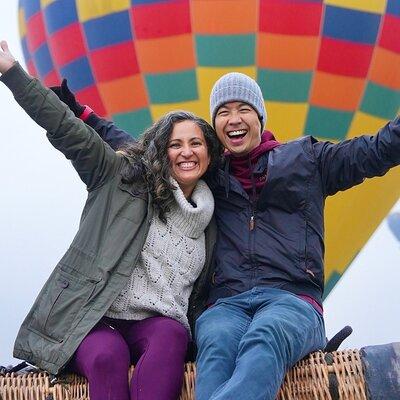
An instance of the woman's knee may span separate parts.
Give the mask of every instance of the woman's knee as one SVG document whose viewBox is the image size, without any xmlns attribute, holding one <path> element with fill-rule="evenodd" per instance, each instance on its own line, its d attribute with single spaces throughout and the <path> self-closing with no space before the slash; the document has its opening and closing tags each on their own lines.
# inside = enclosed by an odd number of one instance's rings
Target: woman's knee
<svg viewBox="0 0 400 400">
<path fill-rule="evenodd" d="M 189 338 L 188 332 L 185 326 L 179 322 L 173 319 L 169 318 L 161 318 L 157 323 L 156 327 L 160 335 L 173 339 L 179 342 L 188 342 Z"/>
<path fill-rule="evenodd" d="M 127 370 L 129 368 L 130 360 L 129 352 L 128 348 L 120 345 L 110 344 L 109 343 L 109 347 L 105 347 L 94 353 L 90 359 L 90 369 L 93 371 L 100 371 L 104 373 L 112 374 L 118 372 Z"/>
<path fill-rule="evenodd" d="M 189 340 L 189 334 L 186 328 L 182 324 L 175 320 L 168 318 L 161 317 L 154 321 L 153 326 L 153 334 L 148 338 L 149 342 L 149 346 L 158 350 L 161 351 L 168 349 L 168 350 L 179 351 L 186 353 L 187 348 Z"/>
<path fill-rule="evenodd" d="M 130 364 L 130 355 L 128 346 L 124 340 L 117 331 L 109 332 L 104 331 L 102 332 L 96 332 L 96 335 L 86 337 L 79 347 L 75 355 L 75 364 L 78 370 L 87 375 L 100 373 L 105 374 L 112 374 L 127 370 Z"/>
</svg>

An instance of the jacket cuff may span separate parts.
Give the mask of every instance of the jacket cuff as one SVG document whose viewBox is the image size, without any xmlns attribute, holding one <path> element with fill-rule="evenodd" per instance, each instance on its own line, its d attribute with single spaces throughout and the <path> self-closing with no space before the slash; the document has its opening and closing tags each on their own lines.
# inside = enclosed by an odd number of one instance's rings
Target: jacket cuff
<svg viewBox="0 0 400 400">
<path fill-rule="evenodd" d="M 93 111 L 89 106 L 85 105 L 84 107 L 84 111 L 82 113 L 79 117 L 82 121 L 86 122 L 91 113 L 92 115 Z"/>
<path fill-rule="evenodd" d="M 10 89 L 14 96 L 23 91 L 32 79 L 32 76 L 28 75 L 18 62 L 15 63 L 8 71 L 1 75 L 0 80 Z"/>
<path fill-rule="evenodd" d="M 89 114 L 87 118 L 84 122 L 90 126 L 94 129 L 96 130 L 96 129 L 98 125 L 102 120 L 94 111 L 90 114 Z"/>
</svg>

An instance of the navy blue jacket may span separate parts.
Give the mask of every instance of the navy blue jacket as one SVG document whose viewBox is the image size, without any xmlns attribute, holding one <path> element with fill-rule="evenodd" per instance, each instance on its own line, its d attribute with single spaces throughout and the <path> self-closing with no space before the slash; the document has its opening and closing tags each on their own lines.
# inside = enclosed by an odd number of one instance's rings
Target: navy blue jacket
<svg viewBox="0 0 400 400">
<path fill-rule="evenodd" d="M 211 186 L 215 199 L 215 213 L 218 229 L 218 233 L 214 256 L 214 272 L 210 280 L 210 290 L 204 302 L 212 303 L 219 298 L 234 295 L 258 286 L 270 286 L 313 297 L 321 304 L 324 286 L 323 260 L 324 256 L 324 204 L 327 196 L 361 183 L 365 178 L 384 175 L 391 167 L 400 164 L 400 119 L 398 118 L 384 126 L 375 136 L 363 136 L 335 144 L 319 141 L 309 136 L 280 145 L 262 156 L 252 172 L 266 174 L 266 183 L 256 201 L 252 201 L 236 178 L 229 173 L 229 165 L 222 166 L 215 183 Z M 124 132 L 115 128 L 113 124 L 92 116 L 92 121 L 88 121 L 112 147 L 118 148 L 123 142 L 134 140 Z"/>
</svg>

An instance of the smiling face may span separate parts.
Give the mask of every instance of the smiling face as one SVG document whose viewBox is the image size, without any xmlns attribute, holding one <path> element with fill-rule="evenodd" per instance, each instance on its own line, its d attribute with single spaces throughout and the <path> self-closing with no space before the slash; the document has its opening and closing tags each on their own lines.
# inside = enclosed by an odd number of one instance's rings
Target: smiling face
<svg viewBox="0 0 400 400">
<path fill-rule="evenodd" d="M 214 123 L 217 135 L 223 146 L 231 152 L 233 156 L 242 156 L 247 154 L 261 143 L 261 123 L 258 114 L 251 106 L 246 103 L 240 102 L 231 102 L 223 105 L 217 111 Z"/>
<path fill-rule="evenodd" d="M 210 162 L 210 158 L 202 129 L 193 121 L 187 120 L 175 124 L 169 140 L 168 149 L 168 156 L 170 163 L 171 175 L 178 183 L 186 198 L 190 197 L 199 179 L 203 176 L 207 169 Z"/>
</svg>

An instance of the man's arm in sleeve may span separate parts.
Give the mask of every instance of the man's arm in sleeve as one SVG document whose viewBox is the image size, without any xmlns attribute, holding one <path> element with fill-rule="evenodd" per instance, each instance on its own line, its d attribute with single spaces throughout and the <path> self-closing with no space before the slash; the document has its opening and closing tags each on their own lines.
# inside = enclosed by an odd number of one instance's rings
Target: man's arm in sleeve
<svg viewBox="0 0 400 400">
<path fill-rule="evenodd" d="M 341 142 L 337 144 L 315 141 L 313 145 L 314 153 L 318 163 L 322 181 L 326 195 L 332 195 L 339 191 L 345 190 L 363 182 L 365 178 L 370 178 L 383 175 L 391 168 L 400 164 L 400 117 L 398 117 L 388 123 L 375 135 L 369 136 L 365 135 Z"/>
<path fill-rule="evenodd" d="M 113 122 L 103 118 L 99 117 L 95 112 L 91 112 L 85 120 L 84 118 L 84 122 L 93 128 L 106 143 L 107 143 L 116 151 L 125 146 L 135 142 L 136 141 L 130 134 L 123 130 L 117 127 Z"/>
<path fill-rule="evenodd" d="M 120 148 L 135 142 L 135 139 L 127 132 L 115 126 L 113 122 L 100 117 L 87 105 L 81 105 L 76 99 L 75 95 L 69 88 L 66 79 L 63 79 L 61 86 L 57 86 L 51 87 L 51 90 L 56 93 L 59 98 L 68 106 L 75 115 L 77 117 L 93 128 L 104 141 L 109 144 L 112 149 L 119 150 Z"/>
</svg>

